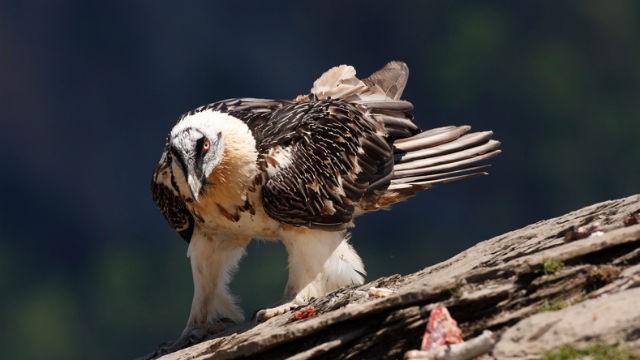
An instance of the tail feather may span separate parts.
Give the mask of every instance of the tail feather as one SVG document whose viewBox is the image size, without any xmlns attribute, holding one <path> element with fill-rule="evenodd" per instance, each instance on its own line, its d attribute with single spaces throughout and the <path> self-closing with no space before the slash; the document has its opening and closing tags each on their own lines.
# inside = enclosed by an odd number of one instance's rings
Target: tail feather
<svg viewBox="0 0 640 360">
<path fill-rule="evenodd" d="M 431 174 L 436 172 L 454 170 L 468 165 L 472 165 L 498 155 L 502 151 L 497 150 L 487 153 L 474 155 L 473 157 L 467 158 L 461 160 L 449 162 L 437 165 L 398 171 L 394 171 L 394 179 L 405 176 L 419 176 L 425 174 Z"/>
<path fill-rule="evenodd" d="M 439 154 L 444 154 L 466 149 L 477 144 L 481 144 L 486 142 L 491 139 L 493 132 L 491 131 L 486 131 L 469 134 L 466 134 L 454 141 L 435 146 L 413 151 L 397 153 L 395 157 L 396 163 L 406 163 L 413 160 L 435 156 Z"/>
<path fill-rule="evenodd" d="M 470 178 L 489 174 L 485 172 L 477 172 L 475 173 L 465 174 L 456 176 L 446 177 L 439 177 L 432 180 L 416 182 L 411 184 L 413 189 L 422 190 L 430 188 L 436 185 L 436 184 L 452 182 Z M 392 187 L 392 185 L 389 186 Z"/>
<path fill-rule="evenodd" d="M 490 166 L 482 162 L 500 153 L 499 142 L 491 139 L 493 133 L 489 131 L 469 133 L 471 126 L 450 126 L 437 128 L 422 132 L 413 121 L 413 104 L 400 98 L 408 81 L 409 69 L 404 62 L 392 61 L 367 78 L 361 80 L 356 77 L 356 71 L 352 66 L 340 65 L 327 71 L 315 81 L 311 90 L 311 95 L 319 99 L 341 99 L 352 103 L 377 123 L 379 134 L 384 136 L 388 144 L 393 146 L 393 156 L 380 165 L 380 176 L 372 180 L 365 195 L 358 205 L 360 211 L 376 210 L 406 199 L 419 191 L 429 188 L 439 183 L 450 182 L 487 174 L 483 169 Z M 364 145 L 368 150 L 379 154 L 385 147 L 367 141 Z"/>
<path fill-rule="evenodd" d="M 493 132 L 488 131 L 466 134 L 472 127 L 466 126 L 450 126 L 438 128 L 423 132 L 415 136 L 394 142 L 395 152 L 394 176 L 390 184 L 406 183 L 418 185 L 428 179 L 430 184 L 439 178 L 449 178 L 449 175 L 464 173 L 469 175 L 484 174 L 484 172 L 476 173 L 471 173 L 486 166 L 483 165 L 478 166 L 479 163 L 500 153 L 498 149 L 501 142 L 491 139 Z M 461 179 L 465 175 L 459 175 L 454 179 Z"/>
<path fill-rule="evenodd" d="M 417 159 L 406 162 L 401 160 L 400 162 L 395 164 L 394 171 L 397 176 L 401 176 L 405 174 L 404 171 L 414 170 L 418 170 L 426 168 L 433 168 L 437 165 L 444 164 L 453 163 L 458 161 L 476 157 L 479 155 L 493 151 L 498 147 L 500 143 L 494 140 L 491 140 L 479 145 L 464 149 L 456 149 L 455 152 L 436 153 L 432 156 Z"/>
<path fill-rule="evenodd" d="M 377 210 L 407 199 L 413 196 L 418 192 L 432 187 L 438 184 L 452 182 L 489 174 L 484 170 L 491 165 L 482 163 L 502 152 L 498 149 L 500 142 L 491 139 L 492 131 L 465 134 L 470 130 L 470 126 L 448 126 L 427 131 L 393 143 L 395 149 L 393 170 L 387 187 L 377 191 L 361 201 L 360 206 L 361 211 Z"/>
<path fill-rule="evenodd" d="M 394 146 L 398 149 L 404 151 L 409 151 L 438 145 L 452 141 L 458 138 L 465 133 L 470 130 L 470 126 L 466 125 L 464 126 L 449 126 L 431 129 L 420 133 L 414 136 L 398 140 L 394 142 Z"/>
<path fill-rule="evenodd" d="M 392 187 L 396 186 L 403 187 L 399 185 L 408 185 L 415 184 L 419 183 L 423 181 L 432 180 L 451 177 L 451 175 L 463 174 L 465 173 L 469 174 L 470 173 L 482 175 L 487 175 L 485 171 L 479 172 L 476 170 L 484 169 L 492 166 L 489 164 L 480 165 L 451 171 L 444 171 L 436 172 L 429 174 L 424 174 L 415 176 L 396 178 L 391 179 L 391 185 L 388 189 L 393 190 Z"/>
</svg>

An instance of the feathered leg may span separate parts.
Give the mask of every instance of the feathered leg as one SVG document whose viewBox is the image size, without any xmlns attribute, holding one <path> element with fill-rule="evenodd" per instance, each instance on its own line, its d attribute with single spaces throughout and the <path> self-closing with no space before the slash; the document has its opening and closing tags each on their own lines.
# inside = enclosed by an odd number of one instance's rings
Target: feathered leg
<svg viewBox="0 0 640 360">
<path fill-rule="evenodd" d="M 305 304 L 312 298 L 321 296 L 345 286 L 364 284 L 365 271 L 362 261 L 354 249 L 348 242 L 347 231 L 333 232 L 305 229 L 297 229 L 284 236 L 282 240 L 288 252 L 289 276 L 284 295 L 284 304 L 274 308 L 261 310 L 257 315 L 257 319 L 262 321 L 288 311 L 295 307 Z"/>
<path fill-rule="evenodd" d="M 245 253 L 245 248 L 251 239 L 226 238 L 219 236 L 214 237 L 200 233 L 193 236 L 190 243 L 188 253 L 191 263 L 194 285 L 194 295 L 190 315 L 186 326 L 181 336 L 174 346 L 181 346 L 200 341 L 209 334 L 224 329 L 224 325 L 218 321 L 227 319 L 237 323 L 244 320 L 243 311 L 236 305 L 235 300 L 229 291 L 228 287 L 231 277 L 236 270 L 238 263 Z"/>
</svg>

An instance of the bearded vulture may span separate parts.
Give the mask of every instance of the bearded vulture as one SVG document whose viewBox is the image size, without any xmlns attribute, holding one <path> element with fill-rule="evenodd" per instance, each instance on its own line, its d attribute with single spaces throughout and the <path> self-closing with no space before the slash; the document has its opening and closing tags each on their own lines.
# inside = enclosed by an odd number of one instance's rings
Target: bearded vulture
<svg viewBox="0 0 640 360">
<path fill-rule="evenodd" d="M 469 133 L 470 126 L 449 126 L 423 131 L 413 122 L 411 102 L 400 99 L 408 78 L 408 68 L 404 62 L 392 61 L 366 79 L 358 79 L 352 66 L 343 65 L 332 68 L 315 81 L 309 94 L 290 100 L 240 98 L 224 100 L 199 107 L 181 116 L 167 137 L 163 153 L 153 173 L 151 189 L 154 200 L 168 222 L 188 244 L 194 283 L 194 295 L 189 318 L 183 337 L 223 319 L 241 322 L 244 316 L 227 287 L 251 238 L 282 241 L 288 253 L 288 276 L 283 305 L 260 312 L 262 319 L 277 315 L 309 300 L 345 286 L 363 284 L 365 272 L 362 261 L 348 240 L 348 231 L 355 217 L 367 212 L 386 208 L 435 185 L 485 174 L 483 161 L 498 154 L 499 142 L 491 139 L 492 131 Z"/>
</svg>

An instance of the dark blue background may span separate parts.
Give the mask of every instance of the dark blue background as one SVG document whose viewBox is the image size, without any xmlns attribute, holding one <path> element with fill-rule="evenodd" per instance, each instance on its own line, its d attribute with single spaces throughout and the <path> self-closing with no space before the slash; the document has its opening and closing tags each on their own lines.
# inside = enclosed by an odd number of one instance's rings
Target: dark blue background
<svg viewBox="0 0 640 360">
<path fill-rule="evenodd" d="M 352 63 L 363 77 L 395 58 L 408 63 L 412 73 L 404 97 L 415 104 L 416 122 L 424 128 L 453 124 L 472 124 L 476 130 L 492 129 L 502 142 L 503 154 L 494 160 L 489 177 L 441 186 L 392 209 L 359 219 L 352 241 L 365 260 L 370 280 L 383 275 L 412 272 L 447 257 L 479 241 L 594 202 L 633 194 L 640 190 L 640 145 L 640 6 L 634 1 L 453 2 L 449 1 L 259 2 L 78 1 L 66 0 L 0 1 L 0 153 L 3 158 L 0 185 L 0 347 L 7 358 L 129 358 L 147 353 L 159 342 L 177 337 L 187 319 L 192 289 L 185 243 L 167 226 L 149 197 L 150 174 L 161 152 L 164 138 L 181 112 L 218 99 L 242 96 L 288 98 L 307 92 L 315 78 L 333 65 Z M 286 279 L 286 258 L 281 245 L 270 243 L 253 243 L 232 286 L 248 313 L 278 301 Z"/>
</svg>

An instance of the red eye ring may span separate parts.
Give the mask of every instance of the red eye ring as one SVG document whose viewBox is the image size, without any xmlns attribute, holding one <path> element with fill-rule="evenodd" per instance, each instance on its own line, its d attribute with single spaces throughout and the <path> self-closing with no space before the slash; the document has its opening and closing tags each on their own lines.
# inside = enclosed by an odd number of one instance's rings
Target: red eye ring
<svg viewBox="0 0 640 360">
<path fill-rule="evenodd" d="M 210 141 L 207 139 L 205 139 L 203 143 L 202 147 L 205 152 L 209 150 L 210 146 Z"/>
</svg>

